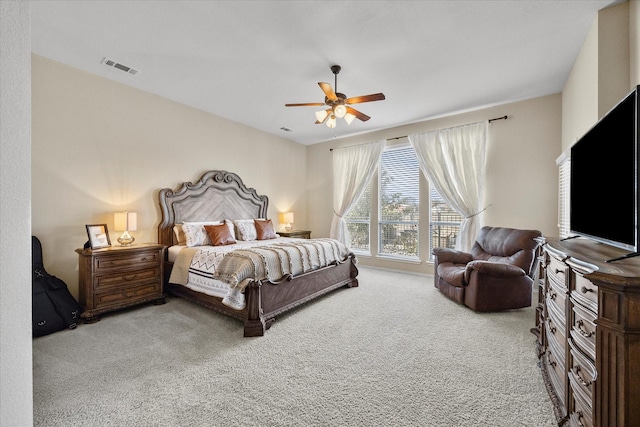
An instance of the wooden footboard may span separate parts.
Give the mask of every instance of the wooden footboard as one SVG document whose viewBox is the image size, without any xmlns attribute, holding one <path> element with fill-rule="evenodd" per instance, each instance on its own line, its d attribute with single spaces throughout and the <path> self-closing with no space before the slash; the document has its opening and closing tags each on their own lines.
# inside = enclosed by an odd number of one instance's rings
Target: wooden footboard
<svg viewBox="0 0 640 427">
<path fill-rule="evenodd" d="M 261 336 L 270 327 L 276 316 L 323 295 L 342 286 L 357 287 L 358 283 L 357 277 L 358 271 L 355 264 L 355 257 L 352 253 L 345 262 L 330 266 L 277 283 L 262 281 L 251 282 L 245 291 L 247 318 L 245 322 L 244 337 Z"/>
<path fill-rule="evenodd" d="M 246 307 L 242 310 L 235 310 L 222 303 L 222 298 L 211 296 L 197 292 L 183 286 L 167 283 L 165 289 L 170 293 L 196 303 L 209 309 L 242 321 L 244 325 L 244 337 L 251 337 L 262 336 L 275 320 L 276 316 L 343 286 L 352 287 L 358 287 L 356 258 L 352 253 L 345 262 L 330 266 L 276 283 L 265 281 L 259 281 L 251 282 L 245 290 Z"/>
</svg>

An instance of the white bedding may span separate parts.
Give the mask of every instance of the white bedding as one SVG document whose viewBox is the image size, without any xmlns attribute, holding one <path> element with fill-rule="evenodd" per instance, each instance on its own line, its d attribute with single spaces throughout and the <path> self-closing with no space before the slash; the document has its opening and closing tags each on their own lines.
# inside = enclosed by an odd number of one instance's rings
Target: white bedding
<svg viewBox="0 0 640 427">
<path fill-rule="evenodd" d="M 306 239 L 296 239 L 279 237 L 275 239 L 246 241 L 238 240 L 236 244 L 221 246 L 204 246 L 188 247 L 184 245 L 171 246 L 168 250 L 168 257 L 170 262 L 174 263 L 169 282 L 173 284 L 178 284 L 207 295 L 223 298 L 223 303 L 239 311 L 245 307 L 244 295 L 241 289 L 231 286 L 227 283 L 215 278 L 217 267 L 225 254 L 238 249 L 244 249 L 296 241 L 306 241 Z"/>
</svg>

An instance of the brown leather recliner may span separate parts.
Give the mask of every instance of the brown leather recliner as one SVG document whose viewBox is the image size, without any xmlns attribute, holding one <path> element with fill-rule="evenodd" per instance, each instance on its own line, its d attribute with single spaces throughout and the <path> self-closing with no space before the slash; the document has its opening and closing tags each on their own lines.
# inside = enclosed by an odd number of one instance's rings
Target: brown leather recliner
<svg viewBox="0 0 640 427">
<path fill-rule="evenodd" d="M 543 236 L 539 230 L 522 230 L 509 228 L 484 226 L 481 229 L 475 243 L 469 253 L 445 248 L 434 248 L 434 286 L 449 298 L 476 311 L 495 311 L 531 307 L 534 264 L 538 242 L 535 238 Z"/>
</svg>

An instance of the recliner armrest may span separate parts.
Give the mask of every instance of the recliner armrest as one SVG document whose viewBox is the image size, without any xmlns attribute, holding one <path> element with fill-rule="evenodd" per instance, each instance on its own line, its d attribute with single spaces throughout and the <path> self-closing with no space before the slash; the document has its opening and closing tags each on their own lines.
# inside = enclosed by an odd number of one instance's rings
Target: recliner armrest
<svg viewBox="0 0 640 427">
<path fill-rule="evenodd" d="M 523 276 L 527 274 L 523 269 L 517 266 L 509 264 L 497 262 L 492 262 L 480 260 L 474 260 L 467 264 L 465 274 L 467 284 L 469 282 L 468 278 L 473 271 L 476 271 L 481 274 L 496 277 L 504 277 Z"/>
<path fill-rule="evenodd" d="M 437 259 L 438 263 L 449 262 L 456 264 L 466 264 L 469 262 L 473 261 L 473 256 L 469 253 L 448 248 L 433 248 L 432 253 Z"/>
</svg>

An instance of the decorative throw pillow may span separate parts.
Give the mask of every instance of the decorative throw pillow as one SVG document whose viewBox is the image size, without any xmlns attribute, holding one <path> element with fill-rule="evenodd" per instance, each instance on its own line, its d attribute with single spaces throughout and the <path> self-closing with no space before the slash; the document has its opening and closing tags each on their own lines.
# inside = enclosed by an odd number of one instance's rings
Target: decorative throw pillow
<svg viewBox="0 0 640 427">
<path fill-rule="evenodd" d="M 266 220 L 262 220 L 256 219 L 254 222 L 257 236 L 257 240 L 264 240 L 273 239 L 277 237 L 271 219 Z"/>
<path fill-rule="evenodd" d="M 217 246 L 227 245 L 236 243 L 236 239 L 231 233 L 229 228 L 227 224 L 220 224 L 218 225 L 204 225 L 204 229 L 205 229 L 211 241 L 212 245 Z"/>
<path fill-rule="evenodd" d="M 186 245 L 186 237 L 184 232 L 182 228 L 182 224 L 175 224 L 173 228 L 174 233 L 176 237 L 177 244 L 180 245 Z"/>
<path fill-rule="evenodd" d="M 235 225 L 236 233 L 236 237 L 238 240 L 249 241 L 256 240 L 257 236 L 256 228 L 253 219 L 246 220 L 234 220 L 233 223 Z"/>
<path fill-rule="evenodd" d="M 219 221 L 210 221 L 208 222 L 184 222 L 182 226 L 182 231 L 184 232 L 186 240 L 186 244 L 188 247 L 208 245 L 211 245 L 211 241 L 205 229 L 204 230 L 204 225 L 219 225 L 223 223 Z"/>
</svg>

